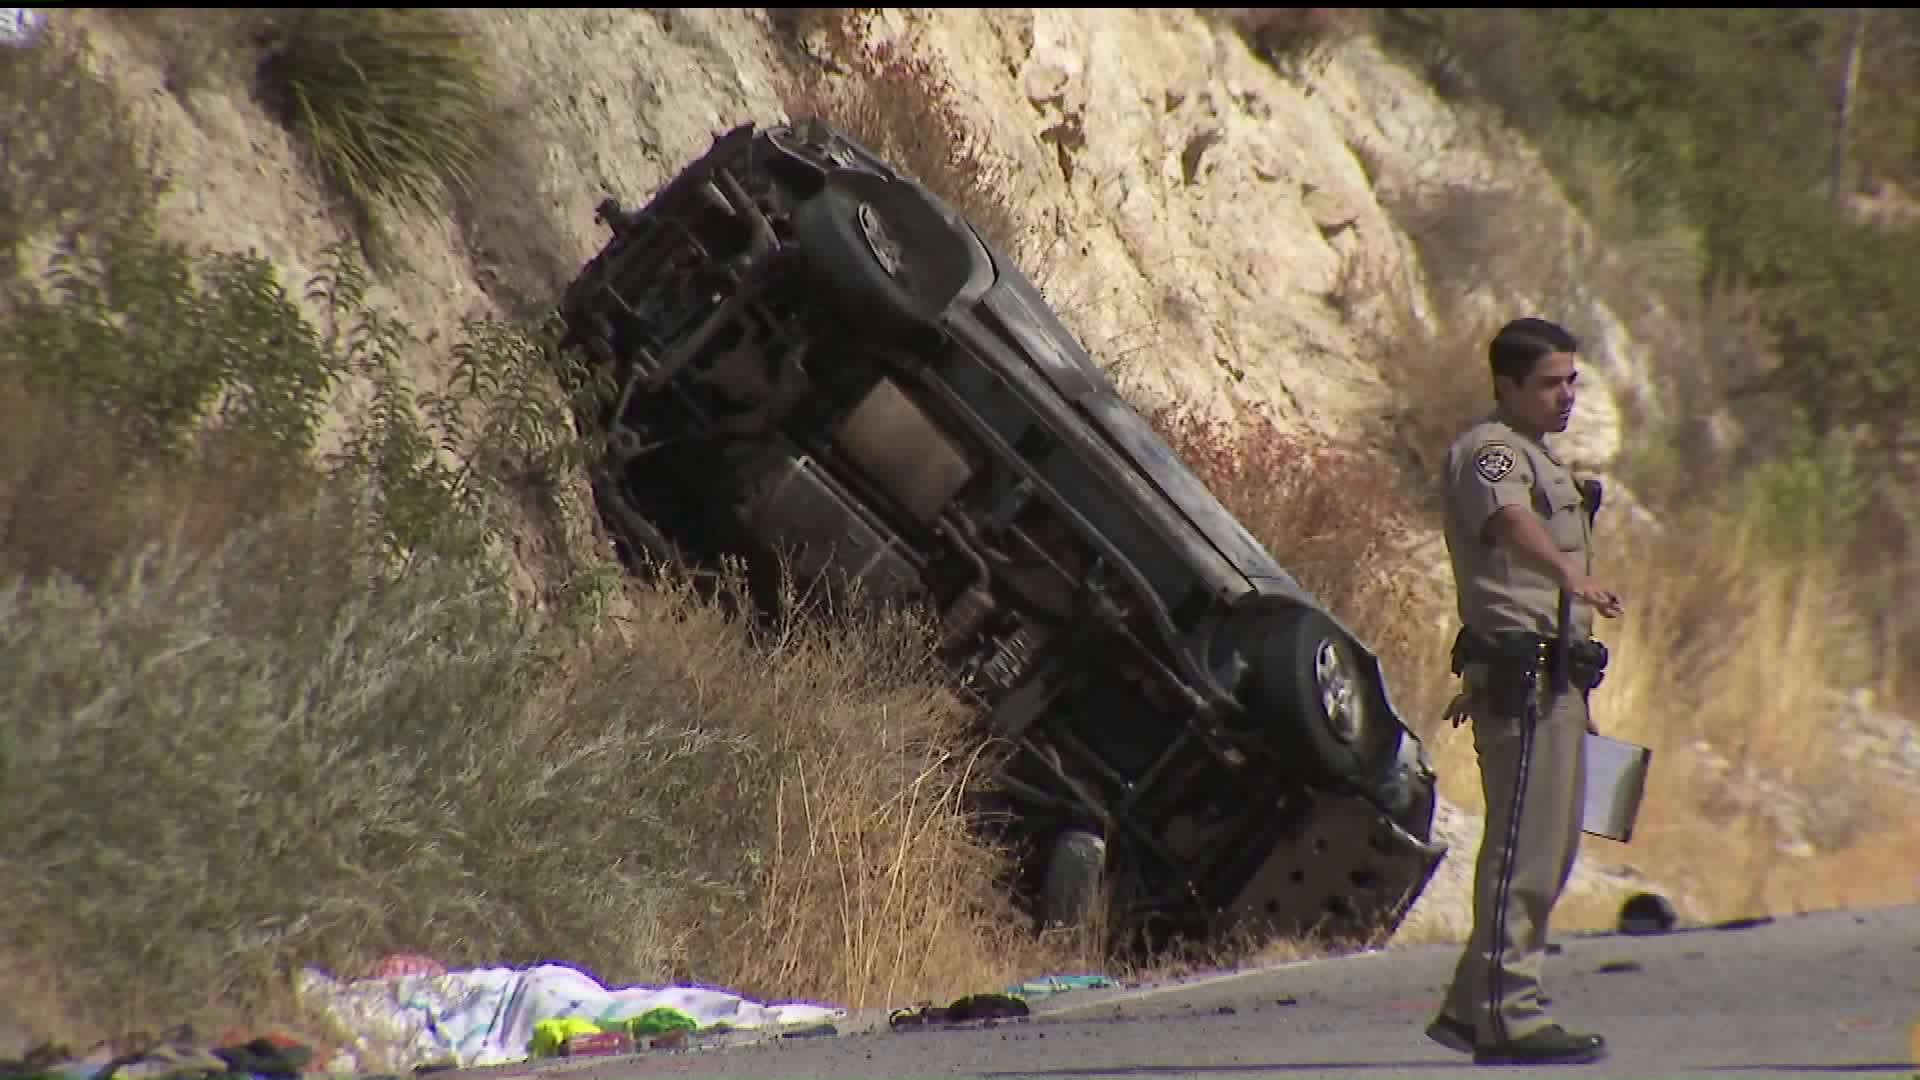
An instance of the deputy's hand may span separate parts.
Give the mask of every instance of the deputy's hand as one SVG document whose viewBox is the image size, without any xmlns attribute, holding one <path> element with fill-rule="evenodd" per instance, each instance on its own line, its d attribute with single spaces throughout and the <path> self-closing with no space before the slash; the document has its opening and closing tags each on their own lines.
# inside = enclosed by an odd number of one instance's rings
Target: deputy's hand
<svg viewBox="0 0 1920 1080">
<path fill-rule="evenodd" d="M 1599 614 L 1607 618 L 1615 618 L 1622 614 L 1624 609 L 1622 601 L 1617 592 L 1593 578 L 1579 574 L 1568 583 L 1568 590 L 1575 596 L 1592 605 Z"/>
<path fill-rule="evenodd" d="M 1454 696 L 1447 706 L 1442 718 L 1457 728 L 1470 719 L 1470 697 L 1468 693 L 1462 692 Z"/>
</svg>

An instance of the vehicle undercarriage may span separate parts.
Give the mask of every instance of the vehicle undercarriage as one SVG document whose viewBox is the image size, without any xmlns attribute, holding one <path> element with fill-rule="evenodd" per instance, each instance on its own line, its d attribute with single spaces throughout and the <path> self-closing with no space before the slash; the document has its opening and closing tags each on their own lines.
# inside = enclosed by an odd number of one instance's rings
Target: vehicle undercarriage
<svg viewBox="0 0 1920 1080">
<path fill-rule="evenodd" d="M 619 393 L 599 417 L 608 450 L 593 473 L 598 505 L 629 556 L 691 566 L 746 565 L 760 606 L 778 609 L 780 575 L 926 606 L 939 617 L 943 660 L 1006 760 L 978 797 L 984 828 L 1030 851 L 1019 890 L 1048 922 L 1082 920 L 1105 889 L 1115 924 L 1200 937 L 1255 923 L 1279 932 L 1367 935 L 1396 925 L 1445 852 L 1430 840 L 1434 778 L 1416 739 L 1397 720 L 1376 660 L 1242 529 L 1117 394 L 1020 273 L 940 201 L 837 131 L 810 124 L 729 132 L 636 212 L 603 202 L 600 215 L 614 235 L 566 293 L 569 340 L 609 373 Z"/>
</svg>

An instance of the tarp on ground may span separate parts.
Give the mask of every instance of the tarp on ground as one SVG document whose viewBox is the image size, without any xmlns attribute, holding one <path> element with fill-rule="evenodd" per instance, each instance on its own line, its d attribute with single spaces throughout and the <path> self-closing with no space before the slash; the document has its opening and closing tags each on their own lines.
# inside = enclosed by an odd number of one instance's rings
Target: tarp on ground
<svg viewBox="0 0 1920 1080">
<path fill-rule="evenodd" d="M 536 1024 L 548 1019 L 584 1019 L 609 1027 L 665 1006 L 687 1014 L 705 1031 L 722 1027 L 745 1030 L 825 1022 L 846 1017 L 843 1009 L 810 1003 L 761 1003 L 721 990 L 697 986 L 607 988 L 587 973 L 562 965 L 542 965 L 526 969 L 486 968 L 435 974 L 413 974 L 342 981 L 312 969 L 302 973 L 299 986 L 302 1001 L 318 1007 L 354 1038 L 350 1059 L 325 1063 L 328 1071 L 409 1070 L 421 1064 L 451 1064 L 467 1067 L 517 1063 L 528 1059 Z"/>
</svg>

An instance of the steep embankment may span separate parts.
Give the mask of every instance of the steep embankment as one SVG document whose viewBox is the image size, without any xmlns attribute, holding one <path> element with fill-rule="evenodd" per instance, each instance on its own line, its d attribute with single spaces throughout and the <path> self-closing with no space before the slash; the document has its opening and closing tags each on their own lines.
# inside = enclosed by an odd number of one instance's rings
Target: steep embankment
<svg viewBox="0 0 1920 1080">
<path fill-rule="evenodd" d="M 1390 208 L 1416 206 L 1427 191 L 1519 190 L 1506 206 L 1553 203 L 1552 185 L 1524 147 L 1478 130 L 1364 42 L 1352 43 L 1295 81 L 1253 56 L 1233 30 L 1184 12 L 954 11 L 878 19 L 870 35 L 932 60 L 964 129 L 1028 225 L 1026 260 L 1099 355 L 1149 395 L 1226 410 L 1236 403 L 1264 403 L 1279 424 L 1339 439 L 1368 439 L 1403 393 L 1407 316 L 1436 310 L 1413 242 Z M 549 295 L 602 238 L 590 208 L 608 193 L 636 203 L 731 124 L 779 118 L 794 59 L 757 14 L 695 9 L 671 12 L 495 10 L 467 14 L 499 59 L 500 88 L 516 113 L 507 158 L 447 215 L 395 222 L 397 270 L 377 277 L 375 296 L 442 351 L 463 320 L 505 313 Z M 143 103 L 177 183 L 161 218 L 178 235 L 221 248 L 258 250 L 297 283 L 319 270 L 326 246 L 351 239 L 292 137 L 241 90 L 245 69 L 214 67 L 177 92 L 178 75 L 130 23 L 80 12 L 115 83 Z M 1619 450 L 1618 407 L 1605 378 L 1586 393 L 1575 442 L 1582 465 L 1604 468 Z M 1600 370 L 1632 385 L 1632 339 L 1613 321 L 1593 354 Z M 1464 915 L 1461 873 L 1448 872 L 1418 919 L 1457 927 Z M 1551 305 L 1537 279 L 1484 282 L 1504 311 Z M 1447 810 L 1447 833 L 1465 850 L 1474 842 L 1475 819 Z M 1539 227 L 1564 232 L 1576 227 L 1565 209 Z"/>
<path fill-rule="evenodd" d="M 1603 297 L 1586 271 L 1603 253 L 1525 144 L 1443 101 L 1363 38 L 1342 43 L 1288 76 L 1254 56 L 1233 29 L 1185 10 L 1085 12 L 1018 9 L 885 13 L 864 34 L 926 64 L 906 81 L 925 117 L 1003 191 L 1022 225 L 1021 257 L 1097 353 L 1143 395 L 1238 418 L 1256 404 L 1284 432 L 1398 450 L 1411 429 L 1420 445 L 1482 399 L 1476 339 L 1487 321 L 1529 310 L 1561 315 L 1586 330 L 1591 375 L 1569 445 L 1579 466 L 1606 473 L 1621 455 L 1623 418 L 1659 408 L 1647 342 L 1675 332 L 1654 299 L 1615 291 Z M 821 75 L 828 95 L 863 77 L 841 52 L 860 27 L 829 8 L 796 43 L 752 9 L 497 10 L 461 13 L 490 51 L 510 118 L 494 133 L 500 155 L 446 214 L 394 220 L 394 260 L 376 279 L 373 296 L 421 334 L 417 376 L 432 384 L 464 319 L 527 311 L 545 301 L 602 239 L 591 210 L 607 194 L 636 203 L 728 126 L 780 117 L 798 71 Z M 325 248 L 353 237 L 308 166 L 302 147 L 248 94 L 248 51 L 206 50 L 183 79 L 179 51 L 141 23 L 102 12 L 59 13 L 91 31 L 100 69 L 141 108 L 177 181 L 160 209 L 167 230 L 199 244 L 261 252 L 295 285 L 320 269 Z M 1413 640 L 1393 671 L 1423 731 L 1436 704 L 1433 639 L 1443 638 L 1447 599 L 1429 528 L 1395 571 L 1420 586 L 1360 622 Z M 1471 813 L 1449 806 L 1442 821 L 1460 851 L 1415 920 L 1419 933 L 1453 933 L 1466 921 L 1464 882 L 1478 826 Z M 1456 803 L 1478 801 L 1463 734 L 1432 732 Z M 1588 863 L 1579 882 L 1609 896 L 1632 879 Z M 539 577 L 537 545 L 522 549 L 527 579 Z M 1679 862 L 1647 869 L 1663 879 L 1694 870 Z M 1631 495 L 1615 484 L 1610 505 L 1632 507 Z"/>
</svg>

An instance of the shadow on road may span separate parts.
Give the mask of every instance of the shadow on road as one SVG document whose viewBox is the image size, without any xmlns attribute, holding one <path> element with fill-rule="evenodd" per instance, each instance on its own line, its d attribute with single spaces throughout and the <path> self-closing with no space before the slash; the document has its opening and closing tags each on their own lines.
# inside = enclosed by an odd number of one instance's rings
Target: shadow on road
<svg viewBox="0 0 1920 1080">
<path fill-rule="evenodd" d="M 1085 1078 L 1222 1074 L 1287 1074 L 1380 1070 L 1404 1070 L 1426 1068 L 1452 1068 L 1462 1065 L 1462 1059 L 1454 1058 L 1441 1061 L 1341 1062 L 1309 1062 L 1278 1064 L 1243 1063 L 1210 1065 L 1143 1065 L 1081 1066 L 1052 1069 L 981 1072 L 973 1075 L 984 1078 L 1081 1077 Z M 1704 1072 L 1840 1075 L 1896 1075 L 1920 1078 L 1920 1071 L 1912 1064 L 1900 1062 L 1844 1064 L 1800 1064 L 1778 1063 L 1702 1067 Z"/>
<path fill-rule="evenodd" d="M 1716 1066 L 1706 1067 L 1702 1071 L 1739 1073 L 1752 1072 L 1804 1074 L 1895 1074 L 1920 1077 L 1920 1064 L 1900 1062 L 1829 1064 L 1796 1064 L 1778 1063 Z"/>
<path fill-rule="evenodd" d="M 1000 1072 L 981 1072 L 973 1075 L 985 1078 L 1077 1077 L 1109 1077 L 1177 1075 L 1181 1076 L 1213 1073 L 1230 1074 L 1272 1073 L 1278 1075 L 1335 1071 L 1397 1070 L 1458 1067 L 1463 1059 L 1452 1058 L 1442 1061 L 1310 1062 L 1275 1064 L 1244 1063 L 1211 1065 L 1120 1065 L 1104 1067 L 1070 1067 L 1054 1069 L 1028 1069 Z"/>
</svg>

